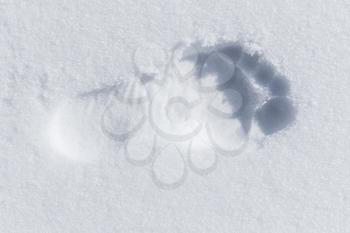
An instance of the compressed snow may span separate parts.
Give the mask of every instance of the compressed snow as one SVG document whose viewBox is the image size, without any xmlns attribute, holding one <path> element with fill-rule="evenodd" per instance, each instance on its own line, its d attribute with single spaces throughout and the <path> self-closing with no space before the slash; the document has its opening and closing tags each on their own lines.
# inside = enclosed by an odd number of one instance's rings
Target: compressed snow
<svg viewBox="0 0 350 233">
<path fill-rule="evenodd" d="M 349 190 L 350 184 L 349 136 L 350 120 L 349 74 L 350 32 L 350 5 L 346 0 L 334 1 L 235 1 L 100 1 L 28 1 L 6 0 L 0 3 L 0 232 L 233 232 L 348 232 L 350 228 Z M 151 88 L 145 91 L 142 84 L 160 86 L 168 65 L 172 67 L 173 76 L 189 81 L 196 70 L 194 63 L 201 60 L 197 52 L 211 53 L 210 49 L 219 50 L 223 51 L 211 54 L 213 61 L 201 71 L 208 75 L 198 90 L 214 90 L 234 72 L 238 72 L 235 66 L 225 64 L 233 62 L 242 69 L 234 90 L 230 92 L 230 107 L 213 102 L 214 112 L 218 108 L 223 115 L 246 109 L 239 122 L 230 124 L 208 119 L 202 107 L 194 116 L 195 122 L 173 130 L 160 123 L 161 132 L 186 133 L 196 130 L 198 121 L 216 124 L 225 129 L 211 138 L 201 131 L 193 142 L 178 142 L 177 146 L 167 144 L 170 140 L 159 136 L 155 144 L 154 127 L 146 124 L 144 128 L 128 123 L 148 121 L 143 108 L 137 108 L 134 104 L 147 104 L 148 93 L 173 96 L 181 90 L 194 100 L 197 94 L 171 82 L 168 88 Z M 189 117 L 180 101 L 176 101 L 166 113 L 175 123 Z M 235 59 L 235 50 L 225 49 L 226 43 L 236 42 L 244 48 L 244 58 Z M 166 120 L 157 114 L 164 99 L 160 98 L 154 110 L 157 122 Z M 217 79 L 218 73 L 209 66 L 219 60 L 223 60 L 213 67 L 221 66 L 220 73 L 225 79 Z M 251 75 L 259 58 L 263 58 L 258 75 Z M 270 81 L 270 64 L 279 75 Z M 251 108 L 246 107 L 243 100 L 251 97 Z M 155 154 L 153 145 L 164 145 Z M 204 95 L 208 103 L 216 96 Z M 233 145 L 243 149 L 233 154 Z M 259 109 L 255 118 L 251 117 L 254 108 Z M 217 147 L 211 146 L 212 138 L 216 140 Z M 235 144 L 224 143 L 232 137 Z M 249 128 L 249 141 L 244 140 Z M 236 131 L 227 129 L 227 126 L 236 127 Z M 134 133 L 139 137 L 130 137 Z"/>
</svg>

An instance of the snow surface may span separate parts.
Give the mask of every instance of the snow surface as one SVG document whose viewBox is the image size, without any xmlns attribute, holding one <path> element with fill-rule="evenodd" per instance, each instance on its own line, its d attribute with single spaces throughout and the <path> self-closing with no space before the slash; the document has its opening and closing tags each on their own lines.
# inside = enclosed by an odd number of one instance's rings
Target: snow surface
<svg viewBox="0 0 350 233">
<path fill-rule="evenodd" d="M 0 232 L 194 232 L 350 232 L 350 226 L 350 93 L 350 4 L 347 0 L 277 1 L 272 0 L 258 1 L 219 0 L 215 1 L 137 1 L 98 0 L 53 1 L 0 0 Z M 137 151 L 150 149 L 143 142 L 151 137 L 140 138 L 139 147 L 133 146 L 125 151 L 124 144 L 114 139 L 115 135 L 101 131 L 101 114 L 106 113 L 103 123 L 104 129 L 120 130 L 122 124 L 117 124 L 111 116 L 130 109 L 106 108 L 114 103 L 113 90 L 139 77 L 141 71 L 147 80 L 150 76 L 159 77 L 170 58 L 169 53 L 180 41 L 187 45 L 193 42 L 199 42 L 209 47 L 217 45 L 221 41 L 239 41 L 247 50 L 258 51 L 287 79 L 291 89 L 287 96 L 297 108 L 296 120 L 290 126 L 261 139 L 258 133 L 252 133 L 259 138 L 237 157 L 221 156 L 214 158 L 204 148 L 207 143 L 200 141 L 193 147 L 210 157 L 203 161 L 198 159 L 198 153 L 193 153 L 192 171 L 183 176 L 178 171 L 185 169 L 182 162 L 170 155 L 177 151 L 165 146 L 164 158 L 149 168 L 142 163 L 149 160 Z M 267 106 L 256 119 L 265 126 L 271 112 Z M 191 62 L 178 64 L 182 75 L 191 69 Z M 127 115 L 128 120 L 142 118 L 141 110 Z M 281 84 L 274 83 L 270 92 L 281 93 Z"/>
</svg>

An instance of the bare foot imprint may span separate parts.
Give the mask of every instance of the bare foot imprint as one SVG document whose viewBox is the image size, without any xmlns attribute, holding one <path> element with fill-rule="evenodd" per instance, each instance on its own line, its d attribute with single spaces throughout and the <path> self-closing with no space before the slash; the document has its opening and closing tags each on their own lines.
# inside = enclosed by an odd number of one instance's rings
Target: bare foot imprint
<svg viewBox="0 0 350 233">
<path fill-rule="evenodd" d="M 270 135 L 289 127 L 294 120 L 296 113 L 295 107 L 289 97 L 290 85 L 288 79 L 278 72 L 274 66 L 268 62 L 262 54 L 247 52 L 240 43 L 225 43 L 210 47 L 205 47 L 197 43 L 189 45 L 180 42 L 169 52 L 156 46 L 136 50 L 134 55 L 135 75 L 124 82 L 104 90 L 104 94 L 108 93 L 109 98 L 101 114 L 100 126 L 104 135 L 122 145 L 127 159 L 130 163 L 139 166 L 149 166 L 152 178 L 159 187 L 168 189 L 177 187 L 183 183 L 189 171 L 202 175 L 206 175 L 215 169 L 219 156 L 236 156 L 244 152 L 251 140 L 252 136 L 261 135 Z"/>
</svg>

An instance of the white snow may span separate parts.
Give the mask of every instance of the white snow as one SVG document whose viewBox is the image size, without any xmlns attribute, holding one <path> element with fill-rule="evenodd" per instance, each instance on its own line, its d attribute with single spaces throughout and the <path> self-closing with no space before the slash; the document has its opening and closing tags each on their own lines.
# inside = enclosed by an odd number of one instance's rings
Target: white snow
<svg viewBox="0 0 350 233">
<path fill-rule="evenodd" d="M 181 0 L 177 1 L 67 0 L 0 0 L 0 233 L 34 232 L 239 232 L 267 232 L 344 233 L 350 231 L 350 57 L 350 2 L 345 0 L 275 1 L 232 0 L 202 1 Z M 185 77 L 194 70 L 193 62 L 179 60 L 184 54 L 194 60 L 194 50 L 185 51 L 192 42 L 208 46 L 240 41 L 246 51 L 261 53 L 289 82 L 291 88 L 289 96 L 297 108 L 296 118 L 291 125 L 271 135 L 263 137 L 255 121 L 250 132 L 251 140 L 243 152 L 236 156 L 212 155 L 207 136 L 201 134 L 190 148 L 187 141 L 168 146 L 166 139 L 159 137 L 162 152 L 159 160 L 154 160 L 152 126 L 147 125 L 140 137 L 128 140 L 115 132 L 133 130 L 136 125 L 128 125 L 130 118 L 137 123 L 143 120 L 142 109 L 121 104 L 127 102 L 139 103 L 145 100 L 147 93 L 158 93 L 156 88 L 145 92 L 137 88 L 137 99 L 129 85 L 141 76 L 151 85 L 150 76 L 155 76 L 154 81 L 159 86 L 170 60 L 176 76 Z M 230 129 L 214 137 L 226 147 Z M 239 130 L 232 136 L 239 145 L 247 143 Z M 267 94 L 253 83 L 258 93 L 257 100 L 264 100 Z M 195 125 L 190 124 L 178 129 L 181 133 Z M 118 94 L 121 89 L 128 90 L 129 96 Z M 206 119 L 206 115 L 195 115 L 196 119 Z M 182 89 L 173 87 L 168 90 L 177 92 Z M 226 73 L 234 72 L 229 65 Z M 237 109 L 240 105 L 239 95 L 234 95 L 238 98 Z M 219 58 L 226 60 L 226 56 L 219 54 Z M 206 120 L 219 124 L 223 122 Z M 227 106 L 220 106 L 226 111 Z"/>
</svg>

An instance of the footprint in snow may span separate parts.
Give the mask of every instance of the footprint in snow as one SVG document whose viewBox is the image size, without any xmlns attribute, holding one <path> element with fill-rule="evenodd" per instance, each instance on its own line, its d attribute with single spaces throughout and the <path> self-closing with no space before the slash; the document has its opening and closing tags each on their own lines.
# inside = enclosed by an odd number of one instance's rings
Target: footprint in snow
<svg viewBox="0 0 350 233">
<path fill-rule="evenodd" d="M 290 86 L 288 79 L 278 72 L 274 66 L 265 59 L 263 55 L 256 53 L 249 53 L 238 43 L 225 43 L 210 47 L 204 47 L 198 44 L 187 45 L 179 42 L 169 53 L 156 46 L 139 49 L 134 53 L 135 77 L 102 91 L 108 98 L 104 101 L 102 110 L 96 115 L 99 119 L 98 125 L 103 135 L 121 144 L 125 153 L 127 160 L 134 165 L 150 167 L 151 177 L 159 187 L 168 189 L 177 187 L 183 183 L 189 171 L 202 175 L 208 174 L 214 170 L 220 156 L 236 156 L 244 152 L 254 138 L 273 134 L 288 127 L 295 120 L 296 111 L 292 102 L 289 98 Z"/>
</svg>

